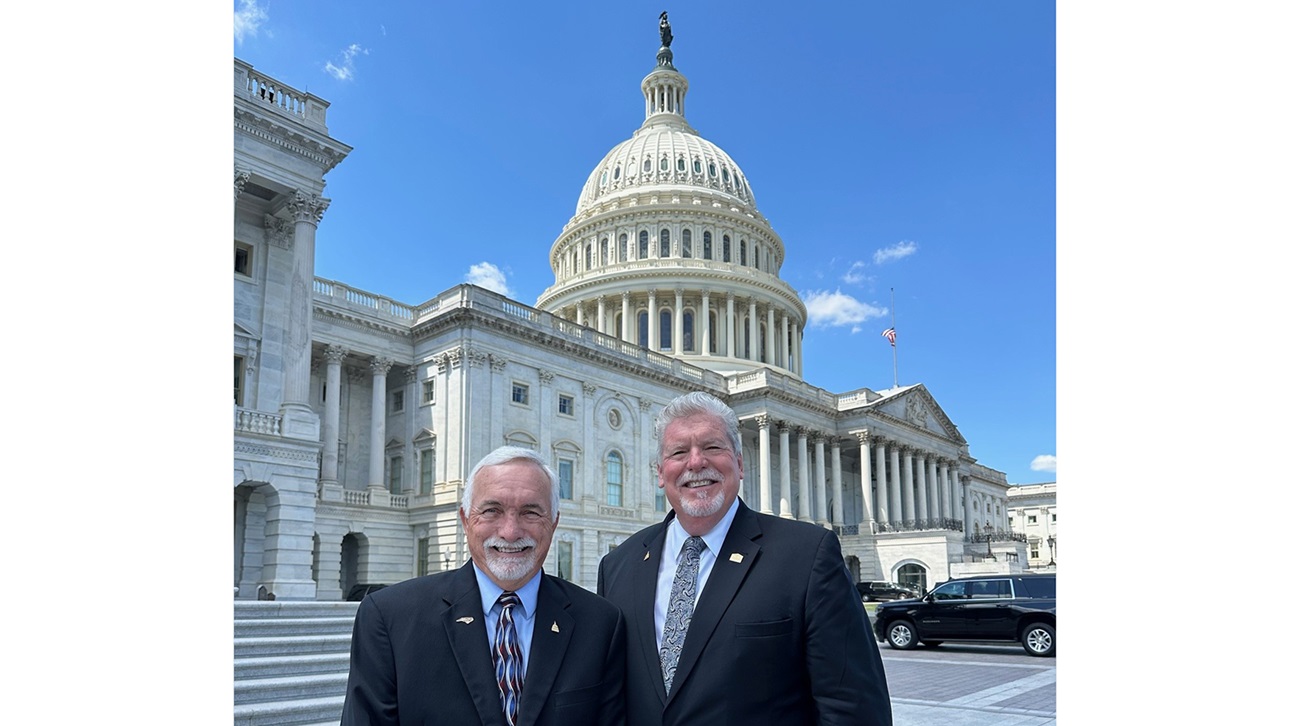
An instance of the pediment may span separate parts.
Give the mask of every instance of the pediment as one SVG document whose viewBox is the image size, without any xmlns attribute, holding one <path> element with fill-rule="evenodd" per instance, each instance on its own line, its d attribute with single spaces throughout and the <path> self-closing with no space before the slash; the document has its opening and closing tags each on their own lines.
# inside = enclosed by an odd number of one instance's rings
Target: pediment
<svg viewBox="0 0 1290 726">
<path fill-rule="evenodd" d="M 243 337 L 258 340 L 259 336 L 257 333 L 253 332 L 236 322 L 234 322 L 234 333 L 235 337 Z"/>
<path fill-rule="evenodd" d="M 428 442 L 433 442 L 437 436 L 430 428 L 422 428 L 420 432 L 413 438 L 413 443 L 418 444 Z"/>
<path fill-rule="evenodd" d="M 965 442 L 957 428 L 922 384 L 918 384 L 895 393 L 876 403 L 875 407 L 877 411 L 903 422 L 912 427 L 925 430 L 937 436 L 960 442 Z"/>
</svg>

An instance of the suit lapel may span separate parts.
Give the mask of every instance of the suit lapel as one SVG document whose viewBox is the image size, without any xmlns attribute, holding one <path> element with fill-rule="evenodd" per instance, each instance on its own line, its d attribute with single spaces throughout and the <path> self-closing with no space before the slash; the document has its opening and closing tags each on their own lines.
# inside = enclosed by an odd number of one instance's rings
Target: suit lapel
<svg viewBox="0 0 1290 726">
<path fill-rule="evenodd" d="M 555 680 L 574 633 L 575 620 L 568 610 L 572 603 L 564 592 L 541 572 L 539 590 L 528 663 L 520 703 L 518 722 L 519 726 L 532 726 L 537 720 L 553 688 Z"/>
<path fill-rule="evenodd" d="M 628 566 L 632 568 L 631 577 L 634 587 L 633 600 L 635 612 L 633 618 L 637 631 L 637 639 L 641 647 L 640 655 L 646 663 L 645 672 L 649 673 L 660 702 L 665 700 L 666 694 L 662 680 L 661 665 L 658 652 L 654 613 L 658 575 L 661 564 L 667 529 L 676 513 L 670 511 L 659 527 L 655 536 L 645 543 L 644 551 Z"/>
<path fill-rule="evenodd" d="M 487 724 L 499 724 L 503 723 L 499 692 L 489 646 L 487 628 L 481 603 L 481 596 L 472 563 L 468 561 L 465 566 L 458 570 L 444 599 L 447 608 L 442 617 L 442 622 L 454 656 L 482 723 Z"/>
<path fill-rule="evenodd" d="M 672 684 L 671 695 L 675 696 L 680 690 L 698 658 L 756 560 L 761 547 L 755 542 L 762 534 L 754 513 L 741 502 L 713 568 L 703 589 L 689 625 Z M 734 554 L 741 555 L 732 559 Z"/>
</svg>

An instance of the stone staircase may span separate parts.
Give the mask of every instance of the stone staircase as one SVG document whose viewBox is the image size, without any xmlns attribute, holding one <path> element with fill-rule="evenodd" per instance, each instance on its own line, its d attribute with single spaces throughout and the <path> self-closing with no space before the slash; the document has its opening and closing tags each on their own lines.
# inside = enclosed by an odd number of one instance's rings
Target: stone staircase
<svg viewBox="0 0 1290 726">
<path fill-rule="evenodd" d="M 340 719 L 348 670 L 351 633 L 358 603 L 344 602 L 234 601 L 234 726 L 337 726 Z"/>
</svg>

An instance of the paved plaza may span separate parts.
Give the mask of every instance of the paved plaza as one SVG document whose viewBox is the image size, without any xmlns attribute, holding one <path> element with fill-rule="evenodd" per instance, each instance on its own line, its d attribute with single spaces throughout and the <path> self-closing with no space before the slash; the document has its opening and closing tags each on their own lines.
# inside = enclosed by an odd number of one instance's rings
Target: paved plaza
<svg viewBox="0 0 1290 726">
<path fill-rule="evenodd" d="M 921 647 L 911 651 L 896 651 L 880 644 L 889 687 L 895 726 L 1042 726 L 1056 724 L 1056 658 L 1037 658 L 1026 655 L 1019 647 L 979 646 L 945 644 L 933 650 Z"/>
</svg>

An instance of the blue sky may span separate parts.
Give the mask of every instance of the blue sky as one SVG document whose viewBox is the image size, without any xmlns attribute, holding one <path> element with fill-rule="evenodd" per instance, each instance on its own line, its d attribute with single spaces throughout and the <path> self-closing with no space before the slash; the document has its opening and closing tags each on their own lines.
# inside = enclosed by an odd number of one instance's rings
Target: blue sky
<svg viewBox="0 0 1290 726">
<path fill-rule="evenodd" d="M 1056 480 L 1055 9 L 1051 3 L 1025 1 L 802 4 L 723 1 L 669 5 L 656 2 L 468 3 L 356 3 L 235 0 L 234 53 L 263 73 L 330 101 L 329 132 L 355 149 L 328 177 L 327 194 L 333 201 L 319 229 L 316 274 L 415 305 L 460 282 L 477 282 L 530 305 L 553 280 L 547 252 L 571 215 L 584 180 L 607 151 L 638 128 L 644 115 L 639 82 L 655 65 L 658 13 L 668 8 L 676 67 L 688 77 L 687 120 L 738 162 L 788 251 L 781 275 L 809 305 L 804 354 L 806 381 L 834 392 L 924 383 L 943 406 L 981 463 L 1005 471 L 1013 484 Z M 899 358 L 879 333 L 892 322 L 893 297 Z"/>
</svg>

